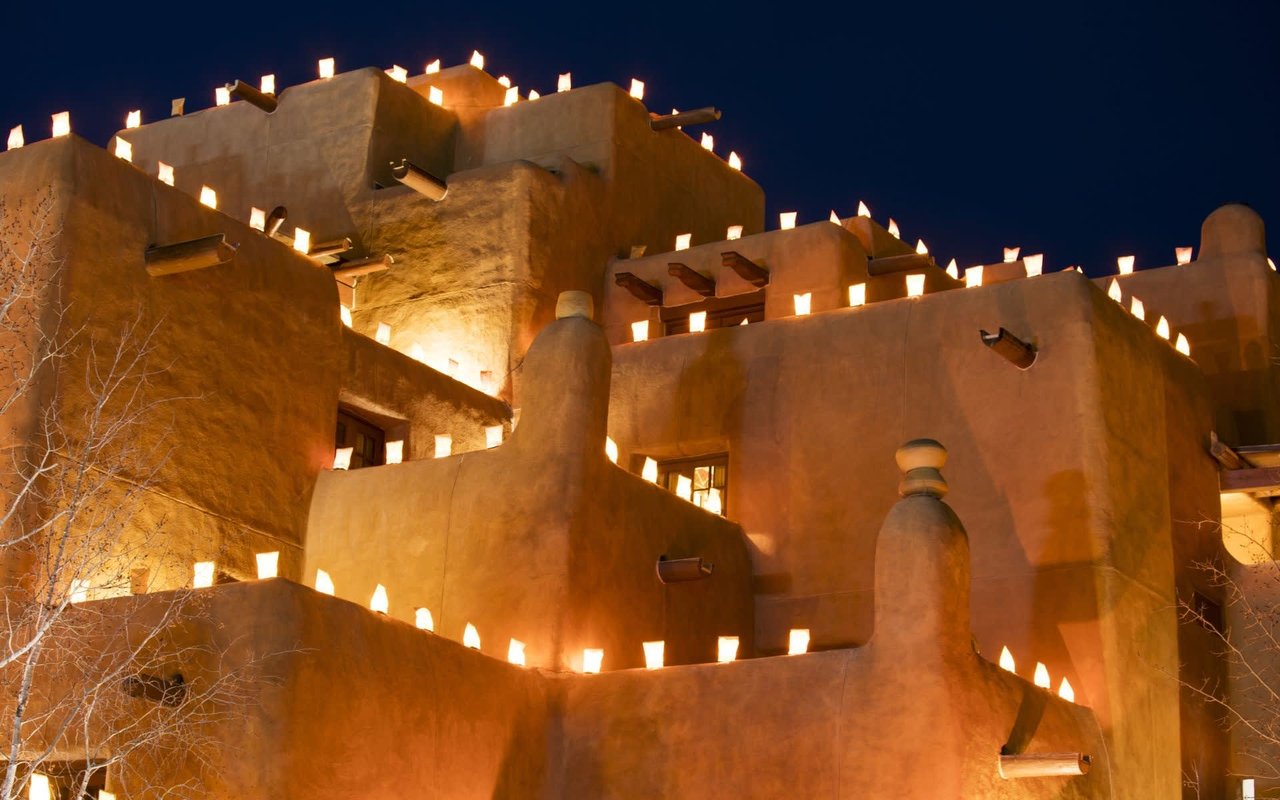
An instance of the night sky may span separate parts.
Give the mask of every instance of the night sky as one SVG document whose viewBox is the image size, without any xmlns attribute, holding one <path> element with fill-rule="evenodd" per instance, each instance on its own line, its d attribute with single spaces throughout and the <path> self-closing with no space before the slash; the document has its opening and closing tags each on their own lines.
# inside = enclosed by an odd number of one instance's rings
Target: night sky
<svg viewBox="0 0 1280 800">
<path fill-rule="evenodd" d="M 1202 218 L 1222 202 L 1247 201 L 1280 232 L 1280 4 L 1277 0 L 1090 4 L 1040 2 L 994 5 L 895 2 L 823 4 L 777 3 L 766 8 L 719 2 L 713 8 L 611 0 L 574 6 L 482 2 L 344 2 L 161 5 L 113 0 L 80 8 L 47 1 L 5 5 L 0 131 L 24 123 L 29 140 L 47 137 L 50 113 L 70 109 L 75 132 L 104 145 L 131 108 L 142 107 L 145 122 L 167 115 L 170 98 L 186 96 L 189 111 L 213 104 L 213 87 L 274 72 L 281 88 L 313 78 L 318 57 L 335 56 L 339 70 L 398 63 L 417 73 L 432 59 L 463 64 L 475 47 L 487 56 L 490 73 L 510 75 L 521 88 L 552 92 L 558 72 L 572 70 L 575 85 L 640 78 L 648 84 L 646 103 L 658 112 L 716 104 L 725 117 L 710 128 L 720 155 L 736 149 L 768 197 L 769 227 L 776 227 L 777 211 L 798 210 L 801 223 L 826 218 L 831 208 L 848 217 L 863 198 L 882 225 L 893 215 L 909 242 L 923 236 L 940 263 L 957 256 L 961 266 L 998 261 L 1004 244 L 1046 254 L 1046 271 L 1080 263 L 1093 275 L 1114 271 L 1116 255 L 1136 253 L 1138 267 L 1170 264 L 1177 245 L 1197 245 Z"/>
</svg>

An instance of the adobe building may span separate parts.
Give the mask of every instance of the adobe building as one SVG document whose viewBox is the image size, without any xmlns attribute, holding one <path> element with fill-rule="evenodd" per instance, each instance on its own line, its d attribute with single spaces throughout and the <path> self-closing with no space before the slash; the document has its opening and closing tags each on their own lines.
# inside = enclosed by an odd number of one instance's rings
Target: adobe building
<svg viewBox="0 0 1280 800">
<path fill-rule="evenodd" d="M 1017 257 L 953 275 L 867 215 L 778 228 L 766 223 L 762 187 L 692 137 L 719 113 L 658 114 L 612 83 L 529 97 L 469 64 L 415 76 L 364 68 L 266 94 L 239 84 L 228 103 L 119 131 L 106 150 L 67 134 L 0 153 L 0 197 L 50 199 L 60 268 L 48 274 L 67 325 L 108 342 L 133 318 L 156 328 L 151 357 L 165 365 L 146 390 L 170 398 L 164 424 L 137 430 L 139 448 L 164 450 L 133 525 L 164 523 L 169 560 L 156 558 L 147 597 L 201 582 L 211 617 L 186 640 L 233 643 L 237 659 L 273 655 L 249 723 L 214 727 L 227 752 L 218 767 L 157 767 L 156 783 L 196 781 L 215 798 L 485 797 L 1179 798 L 1189 769 L 1201 776 L 1199 798 L 1237 798 L 1247 771 L 1233 737 L 1186 685 L 1236 686 L 1211 629 L 1178 613 L 1181 600 L 1228 628 L 1223 593 L 1195 564 L 1221 558 L 1242 576 L 1271 558 L 1280 419 L 1276 350 L 1280 281 L 1267 260 L 1262 221 L 1244 205 L 1226 205 L 1206 217 L 1196 252 L 1181 263 L 1092 280 L 1073 270 L 1040 275 L 1039 259 Z M 73 425 L 84 405 L 81 350 L 9 420 L 13 447 L 42 408 Z M 84 607 L 145 601 L 91 588 Z M 278 553 L 277 578 L 259 579 L 257 555 Z M 174 664 L 188 676 L 218 670 L 212 664 Z"/>
</svg>

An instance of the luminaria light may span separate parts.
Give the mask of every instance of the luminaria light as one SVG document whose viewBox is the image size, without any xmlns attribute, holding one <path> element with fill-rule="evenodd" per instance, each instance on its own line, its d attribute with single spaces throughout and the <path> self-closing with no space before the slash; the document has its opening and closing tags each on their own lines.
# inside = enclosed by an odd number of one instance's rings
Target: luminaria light
<svg viewBox="0 0 1280 800">
<path fill-rule="evenodd" d="M 385 614 L 389 612 L 389 600 L 386 588 L 381 584 L 377 584 L 371 597 L 369 606 L 372 611 Z"/>
<path fill-rule="evenodd" d="M 896 238 L 901 238 L 899 226 L 893 218 L 890 218 L 886 229 L 888 233 Z"/>
<path fill-rule="evenodd" d="M 504 107 L 508 107 L 517 103 L 519 99 L 519 86 L 514 86 L 506 89 L 504 96 Z"/>
<path fill-rule="evenodd" d="M 736 660 L 739 647 L 739 637 L 735 636 L 718 636 L 717 661 L 720 663 L 728 663 Z"/>
<path fill-rule="evenodd" d="M 430 631 L 434 632 L 434 622 L 432 614 L 428 608 L 422 607 L 415 609 L 415 627 L 420 630 Z"/>
<path fill-rule="evenodd" d="M 642 342 L 648 340 L 649 336 L 650 326 L 649 320 L 643 320 L 631 323 L 632 342 Z"/>
<path fill-rule="evenodd" d="M 687 501 L 692 501 L 692 481 L 690 477 L 683 475 L 677 475 L 677 483 L 675 492 L 677 496 Z"/>
<path fill-rule="evenodd" d="M 1179 265 L 1185 265 L 1191 263 L 1193 252 L 1193 247 L 1176 247 L 1175 252 L 1176 263 Z"/>
<path fill-rule="evenodd" d="M 1131 300 L 1131 312 L 1133 316 L 1140 320 L 1145 320 L 1145 308 L 1143 303 L 1138 298 L 1134 297 Z"/>
<path fill-rule="evenodd" d="M 300 227 L 295 229 L 295 234 L 293 244 L 293 249 L 304 255 L 310 253 L 311 235 L 309 231 Z"/>
<path fill-rule="evenodd" d="M 691 245 L 691 233 L 684 233 L 676 236 L 674 250 L 679 251 L 688 249 Z"/>
<path fill-rule="evenodd" d="M 394 464 L 399 464 L 403 462 L 404 440 L 394 440 L 385 442 L 385 463 L 389 465 Z"/>
<path fill-rule="evenodd" d="M 927 246 L 922 239 L 918 239 L 916 247 L 916 253 L 920 255 L 927 255 L 929 252 Z"/>
<path fill-rule="evenodd" d="M 588 674 L 598 674 L 601 670 L 604 654 L 604 650 L 599 648 L 585 648 L 583 651 L 583 673 Z"/>
<path fill-rule="evenodd" d="M 739 156 L 735 151 L 731 151 L 727 160 L 729 166 L 734 170 L 741 171 L 743 167 L 741 158 Z"/>
<path fill-rule="evenodd" d="M 273 74 L 270 74 L 261 76 L 260 83 L 260 91 L 264 94 L 272 95 L 276 94 L 276 76 Z"/>
<path fill-rule="evenodd" d="M 1179 333 L 1176 340 L 1175 349 L 1180 353 L 1186 356 L 1190 357 L 1191 353 L 1189 343 L 1184 334 Z"/>
<path fill-rule="evenodd" d="M 645 86 L 644 82 L 633 78 L 631 81 L 629 93 L 631 97 L 639 100 L 643 100 L 645 90 Z"/>
<path fill-rule="evenodd" d="M 200 193 L 199 202 L 207 207 L 217 210 L 218 205 L 218 200 L 216 191 L 207 185 L 202 185 Z"/>
<path fill-rule="evenodd" d="M 271 552 L 258 553 L 255 555 L 257 570 L 257 575 L 258 579 L 268 579 L 278 577 L 279 551 L 273 551 Z"/>
<path fill-rule="evenodd" d="M 207 588 L 212 586 L 214 582 L 215 572 L 215 562 L 211 561 L 195 562 L 193 569 L 193 588 Z"/>
<path fill-rule="evenodd" d="M 336 448 L 332 468 L 335 470 L 348 470 L 353 452 L 353 447 L 344 447 L 342 448 Z"/>
<path fill-rule="evenodd" d="M 174 186 L 174 168 L 170 165 L 163 162 L 158 162 L 158 172 L 157 177 L 159 181 L 170 186 Z"/>
<path fill-rule="evenodd" d="M 804 293 L 802 294 L 793 294 L 793 302 L 795 315 L 800 316 L 810 315 L 811 309 L 811 303 L 812 293 Z"/>
<path fill-rule="evenodd" d="M 1060 698 L 1073 703 L 1075 702 L 1075 693 L 1073 688 L 1068 679 L 1064 676 L 1060 684 L 1058 691 L 1058 695 Z"/>
<path fill-rule="evenodd" d="M 1123 294 L 1117 280 L 1113 278 L 1108 288 L 1108 297 L 1118 303 L 1122 303 L 1123 299 Z"/>
<path fill-rule="evenodd" d="M 1123 275 L 1130 274 L 1134 271 L 1135 261 L 1135 256 L 1131 255 L 1117 257 L 1117 262 L 1119 274 Z"/>
<path fill-rule="evenodd" d="M 714 151 L 714 138 L 710 133 L 703 132 L 701 135 L 700 144 L 703 149 L 710 151 Z"/>
<path fill-rule="evenodd" d="M 566 72 L 568 73 L 559 74 L 557 81 L 557 92 L 569 92 L 572 88 L 572 79 L 571 72 Z"/>
<path fill-rule="evenodd" d="M 729 240 L 737 240 L 741 238 L 743 231 L 743 225 L 732 225 L 727 228 L 726 239 Z"/>
<path fill-rule="evenodd" d="M 431 103 L 442 107 L 444 103 L 444 97 L 443 90 L 439 87 L 433 86 L 428 89 L 428 98 Z"/>
<path fill-rule="evenodd" d="M 485 56 L 478 51 L 474 50 L 470 58 L 470 66 L 483 70 L 485 66 Z"/>
<path fill-rule="evenodd" d="M 319 593 L 331 596 L 335 594 L 335 588 L 334 583 L 329 573 L 322 569 L 317 569 L 314 584 L 315 590 Z"/>
<path fill-rule="evenodd" d="M 615 441 L 610 437 L 606 436 L 605 445 L 605 452 L 607 457 L 612 463 L 616 464 L 618 463 L 619 455 L 618 447 Z"/>
<path fill-rule="evenodd" d="M 127 113 L 125 124 L 126 129 L 131 129 L 140 127 L 141 123 L 141 111 L 140 110 L 132 110 Z"/>
<path fill-rule="evenodd" d="M 333 77 L 335 73 L 335 59 L 331 57 L 318 60 L 318 75 L 320 79 L 328 79 Z"/>
<path fill-rule="evenodd" d="M 784 212 L 780 213 L 780 229 L 784 230 L 793 229 L 795 228 L 797 219 L 797 212 L 791 211 L 793 212 Z"/>
<path fill-rule="evenodd" d="M 224 86 L 215 88 L 215 105 L 219 107 L 230 105 L 231 99 L 230 91 L 227 87 Z"/>
<path fill-rule="evenodd" d="M 132 163 L 132 148 L 131 143 L 119 137 L 115 137 L 115 142 L 114 155 L 119 158 L 128 162 Z"/>
<path fill-rule="evenodd" d="M 407 70 L 399 65 L 394 65 L 385 71 L 392 79 L 403 84 L 407 82 Z"/>
<path fill-rule="evenodd" d="M 512 638 L 509 642 L 507 657 L 508 662 L 514 665 L 522 666 L 526 666 L 525 649 L 525 644 L 519 640 Z"/>
<path fill-rule="evenodd" d="M 983 283 L 983 272 L 984 268 L 981 264 L 967 269 L 964 276 L 966 288 L 982 287 Z"/>
<path fill-rule="evenodd" d="M 266 215 L 264 210 L 256 207 L 251 207 L 249 224 L 251 228 L 260 231 L 265 231 Z"/>
<path fill-rule="evenodd" d="M 1007 646 L 1003 646 L 998 663 L 1001 668 L 1009 672 L 1016 674 L 1016 667 L 1014 658 Z"/>
<path fill-rule="evenodd" d="M 689 319 L 689 331 L 692 333 L 705 331 L 706 319 L 706 311 L 690 312 Z"/>
<path fill-rule="evenodd" d="M 858 204 L 857 214 L 859 217 L 870 218 L 871 214 L 869 208 L 865 202 L 860 200 Z"/>
<path fill-rule="evenodd" d="M 830 213 L 829 217 L 829 221 L 834 224 L 838 225 L 842 224 L 841 220 L 839 216 L 833 208 Z"/>
<path fill-rule="evenodd" d="M 383 322 L 379 322 L 375 334 L 375 341 L 384 345 L 389 345 L 391 337 L 391 326 L 387 323 Z"/>
<path fill-rule="evenodd" d="M 789 633 L 789 640 L 788 655 L 798 655 L 807 653 L 810 640 L 810 633 L 809 629 L 791 629 Z"/>
<path fill-rule="evenodd" d="M 75 604 L 86 602 L 88 599 L 88 594 L 91 584 L 89 580 L 85 579 L 73 579 L 70 585 L 68 594 L 70 603 Z"/>
<path fill-rule="evenodd" d="M 951 259 L 946 268 L 946 274 L 953 279 L 958 280 L 959 278 L 959 270 L 957 262 L 955 258 Z"/>
<path fill-rule="evenodd" d="M 452 447 L 452 438 L 450 434 L 437 434 L 434 438 L 434 458 L 443 458 L 451 455 Z"/>
<path fill-rule="evenodd" d="M 1051 689 L 1051 680 L 1046 666 L 1041 662 L 1037 662 L 1034 673 L 1033 682 L 1038 687 L 1047 689 Z"/>
<path fill-rule="evenodd" d="M 907 297 L 918 297 L 924 295 L 926 275 L 922 274 L 907 274 L 906 279 Z"/>
<path fill-rule="evenodd" d="M 52 788 L 48 776 L 40 773 L 34 773 L 29 777 L 28 792 L 28 800 L 52 800 Z"/>
<path fill-rule="evenodd" d="M 655 670 L 664 667 L 665 641 L 661 641 L 642 642 L 645 659 L 645 665 L 647 670 Z"/>
<path fill-rule="evenodd" d="M 866 284 L 864 283 L 850 285 L 848 290 L 849 296 L 849 305 L 852 307 L 857 307 L 865 305 L 866 301 Z"/>
<path fill-rule="evenodd" d="M 1156 326 L 1156 331 L 1157 335 L 1166 340 L 1169 340 L 1171 335 L 1170 326 L 1166 318 L 1162 315 L 1159 319 Z"/>
<path fill-rule="evenodd" d="M 353 324 L 351 308 L 345 305 L 340 305 L 340 317 L 341 321 L 346 327 L 351 328 Z"/>
<path fill-rule="evenodd" d="M 434 74 L 440 72 L 441 68 L 441 59 L 436 59 L 425 66 L 424 74 Z"/>
<path fill-rule="evenodd" d="M 650 457 L 646 457 L 642 469 L 641 478 L 649 482 L 656 484 L 659 476 L 657 461 Z"/>
<path fill-rule="evenodd" d="M 491 449 L 500 446 L 503 440 L 503 425 L 485 426 L 485 434 L 486 448 Z"/>
<path fill-rule="evenodd" d="M 1043 254 L 1026 255 L 1023 260 L 1027 277 L 1034 277 L 1042 274 L 1043 266 Z"/>
<path fill-rule="evenodd" d="M 10 130 L 7 142 L 7 150 L 13 150 L 18 149 L 24 146 L 23 125 L 17 125 Z"/>
</svg>

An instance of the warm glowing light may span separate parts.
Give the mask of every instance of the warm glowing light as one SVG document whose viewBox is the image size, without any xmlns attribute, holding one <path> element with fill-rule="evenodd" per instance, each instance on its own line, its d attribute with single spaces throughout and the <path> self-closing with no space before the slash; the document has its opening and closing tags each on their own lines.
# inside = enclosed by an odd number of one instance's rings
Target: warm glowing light
<svg viewBox="0 0 1280 800">
<path fill-rule="evenodd" d="M 806 293 L 802 294 L 793 294 L 794 311 L 797 316 L 802 316 L 809 315 L 811 311 L 811 293 Z"/>
<path fill-rule="evenodd" d="M 203 561 L 199 562 L 195 562 L 193 570 L 193 588 L 207 588 L 213 586 L 215 574 L 215 562 L 211 561 Z"/>
<path fill-rule="evenodd" d="M 723 512 L 721 489 L 716 488 L 712 488 L 708 490 L 707 495 L 702 504 L 702 508 L 707 511 L 720 516 Z M 745 325 L 746 320 L 742 321 Z"/>
<path fill-rule="evenodd" d="M 399 464 L 403 462 L 404 444 L 404 440 L 394 440 L 385 442 L 385 464 Z"/>
<path fill-rule="evenodd" d="M 1143 303 L 1138 298 L 1134 297 L 1131 300 L 1131 312 L 1133 316 L 1140 320 L 1145 320 L 1145 308 Z"/>
<path fill-rule="evenodd" d="M 927 255 L 929 251 L 926 244 L 924 243 L 922 239 L 918 239 L 916 247 L 916 253 L 922 255 Z"/>
<path fill-rule="evenodd" d="M 701 332 L 705 331 L 706 319 L 706 311 L 700 311 L 698 312 L 692 312 L 689 316 L 689 330 L 691 333 L 696 332 Z"/>
<path fill-rule="evenodd" d="M 647 670 L 655 670 L 664 667 L 665 641 L 642 642 L 645 658 L 645 665 Z"/>
<path fill-rule="evenodd" d="M 528 98 L 531 102 L 540 98 L 540 94 L 535 90 L 530 90 Z"/>
<path fill-rule="evenodd" d="M 351 309 L 345 305 L 340 305 L 340 320 L 346 327 L 351 328 L 353 324 Z"/>
<path fill-rule="evenodd" d="M 265 211 L 255 207 L 251 207 L 249 226 L 257 231 L 265 231 Z"/>
<path fill-rule="evenodd" d="M 390 343 L 391 335 L 391 326 L 387 323 L 383 322 L 379 322 L 375 334 L 375 341 L 386 346 Z"/>
<path fill-rule="evenodd" d="M 735 151 L 731 151 L 727 160 L 729 166 L 734 170 L 741 171 L 743 167 L 742 161 L 740 157 Z"/>
<path fill-rule="evenodd" d="M 22 125 L 17 125 L 11 129 L 8 136 L 7 145 L 7 150 L 14 150 L 24 146 L 24 137 Z"/>
<path fill-rule="evenodd" d="M 743 231 L 743 225 L 732 225 L 727 228 L 726 239 L 729 240 L 736 240 L 741 238 Z"/>
<path fill-rule="evenodd" d="M 51 115 L 52 123 L 52 137 L 59 137 L 69 135 L 71 131 L 70 119 L 69 112 L 63 111 Z"/>
<path fill-rule="evenodd" d="M 571 73 L 558 74 L 557 87 L 557 92 L 569 92 L 572 88 L 572 80 Z"/>
<path fill-rule="evenodd" d="M 473 50 L 469 63 L 473 67 L 483 70 L 485 66 L 485 56 L 478 51 Z"/>
<path fill-rule="evenodd" d="M 279 551 L 271 551 L 273 552 L 257 553 L 256 557 L 257 575 L 258 579 L 269 579 L 278 577 Z"/>
<path fill-rule="evenodd" d="M 163 162 L 158 162 L 158 180 L 170 186 L 174 186 L 174 168 L 170 165 Z"/>
<path fill-rule="evenodd" d="M 659 475 L 657 462 L 652 458 L 646 456 L 642 469 L 641 477 L 645 480 L 651 483 L 657 483 Z"/>
<path fill-rule="evenodd" d="M 1123 299 L 1123 294 L 1120 286 L 1114 277 L 1109 286 L 1107 294 L 1109 298 L 1118 303 L 1121 303 Z"/>
<path fill-rule="evenodd" d="M 485 434 L 486 448 L 491 449 L 502 445 L 504 428 L 500 423 L 499 425 L 489 426 L 485 426 Z"/>
<path fill-rule="evenodd" d="M 511 106 L 517 103 L 519 99 L 519 87 L 510 87 L 505 91 L 504 98 L 504 106 Z"/>
<path fill-rule="evenodd" d="M 372 611 L 385 614 L 389 612 L 389 601 L 386 588 L 381 584 L 377 584 L 370 600 L 369 606 Z"/>
<path fill-rule="evenodd" d="M 439 87 L 433 86 L 428 89 L 428 98 L 431 103 L 442 107 L 444 103 L 444 95 L 442 89 Z"/>
<path fill-rule="evenodd" d="M 1012 673 L 1016 673 L 1016 667 L 1014 659 L 1007 646 L 1002 648 L 998 663 L 1001 668 Z"/>
<path fill-rule="evenodd" d="M 839 216 L 835 211 L 836 210 L 831 210 L 829 218 L 830 222 L 837 225 L 841 225 L 842 224 L 841 220 Z"/>
<path fill-rule="evenodd" d="M 210 187 L 202 185 L 199 200 L 201 204 L 213 209 L 217 209 L 218 203 L 217 192 Z"/>
<path fill-rule="evenodd" d="M 1058 695 L 1060 698 L 1073 703 L 1075 702 L 1075 693 L 1073 688 L 1067 678 L 1065 676 L 1061 682 L 1058 691 Z"/>
<path fill-rule="evenodd" d="M 1175 347 L 1178 352 L 1186 356 L 1191 357 L 1189 342 L 1183 333 L 1179 333 L 1177 337 Z"/>
<path fill-rule="evenodd" d="M 924 294 L 926 276 L 923 274 L 910 274 L 906 276 L 907 297 L 917 297 Z"/>
<path fill-rule="evenodd" d="M 605 650 L 596 648 L 585 648 L 583 651 L 583 673 L 592 674 L 600 673 L 601 669 Z"/>
<path fill-rule="evenodd" d="M 849 300 L 849 305 L 852 307 L 864 306 L 866 302 L 866 283 L 858 283 L 850 286 L 848 290 Z"/>
<path fill-rule="evenodd" d="M 788 655 L 798 655 L 807 653 L 810 640 L 810 633 L 809 629 L 791 629 L 789 635 L 789 642 Z"/>
<path fill-rule="evenodd" d="M 1277 271 L 1277 266 L 1272 258 L 1268 257 L 1267 262 L 1272 271 Z"/>
<path fill-rule="evenodd" d="M 984 267 L 979 265 L 965 269 L 965 276 L 964 274 L 966 288 L 982 287 L 983 283 L 983 273 Z"/>
<path fill-rule="evenodd" d="M 1156 326 L 1156 331 L 1157 335 L 1166 340 L 1169 340 L 1171 335 L 1170 326 L 1166 318 L 1162 315 L 1159 319 Z"/>
<path fill-rule="evenodd" d="M 688 249 L 691 245 L 691 233 L 684 233 L 676 236 L 674 250 L 679 251 Z"/>
<path fill-rule="evenodd" d="M 677 483 L 675 492 L 677 496 L 687 501 L 692 501 L 692 481 L 690 477 L 683 475 L 677 475 Z"/>
<path fill-rule="evenodd" d="M 1005 247 L 1003 250 L 1003 260 L 1006 264 L 1018 260 L 1020 252 L 1020 247 Z"/>
<path fill-rule="evenodd" d="M 230 91 L 225 87 L 215 87 L 215 105 L 220 107 L 229 105 L 231 101 Z"/>
<path fill-rule="evenodd" d="M 899 226 L 893 218 L 890 218 L 888 223 L 887 230 L 888 233 L 896 238 L 901 238 L 900 233 Z"/>
<path fill-rule="evenodd" d="M 629 92 L 630 96 L 638 100 L 643 100 L 645 89 L 645 82 L 632 78 Z"/>
<path fill-rule="evenodd" d="M 1241 787 L 1241 800 L 1256 800 L 1256 779 L 1252 778 L 1247 778 L 1242 780 Z"/>
<path fill-rule="evenodd" d="M 1135 260 L 1135 256 L 1131 255 L 1118 257 L 1117 261 L 1119 272 L 1121 275 L 1130 274 L 1134 271 Z"/>
<path fill-rule="evenodd" d="M 1176 263 L 1179 265 L 1185 265 L 1191 263 L 1193 252 L 1193 247 L 1176 247 L 1175 252 Z"/>
<path fill-rule="evenodd" d="M 415 360 L 425 364 L 427 361 L 427 356 L 423 347 L 417 342 L 413 342 L 410 347 L 409 356 Z"/>
<path fill-rule="evenodd" d="M 126 129 L 131 129 L 141 127 L 141 110 L 132 110 L 127 113 L 125 124 Z"/>
<path fill-rule="evenodd" d="M 501 75 L 496 81 L 505 88 L 512 88 L 512 83 L 509 77 L 505 75 Z"/>
<path fill-rule="evenodd" d="M 718 639 L 718 648 L 717 661 L 720 663 L 728 663 L 736 660 L 739 646 L 739 637 L 735 636 L 720 636 Z"/>
<path fill-rule="evenodd" d="M 1034 277 L 1042 274 L 1043 266 L 1043 254 L 1026 255 L 1023 260 L 1027 277 Z"/>
<path fill-rule="evenodd" d="M 350 462 L 353 454 L 353 447 L 346 447 L 342 448 L 336 448 L 332 468 L 335 470 L 348 470 L 350 466 Z"/>
<path fill-rule="evenodd" d="M 332 78 L 335 73 L 335 59 L 331 57 L 318 60 L 318 74 L 320 79 L 325 79 Z"/>
<path fill-rule="evenodd" d="M 514 665 L 522 666 L 526 666 L 525 648 L 525 644 L 517 639 L 511 638 L 509 644 L 507 658 L 508 662 Z"/>
<path fill-rule="evenodd" d="M 33 773 L 29 779 L 29 785 L 28 800 L 52 800 L 53 795 L 50 780 L 46 775 L 39 773 Z"/>
<path fill-rule="evenodd" d="M 70 585 L 68 594 L 70 603 L 74 604 L 86 602 L 88 599 L 88 594 L 91 584 L 89 580 L 85 579 L 73 579 Z"/>
<path fill-rule="evenodd" d="M 631 323 L 632 338 L 633 342 L 642 342 L 648 340 L 650 329 L 650 324 L 649 320 L 644 320 Z"/>
<path fill-rule="evenodd" d="M 265 94 L 274 95 L 276 92 L 276 76 L 273 74 L 270 74 L 261 76 L 260 83 L 260 91 Z"/>
<path fill-rule="evenodd" d="M 463 637 L 463 643 L 466 647 L 479 650 L 481 647 L 481 640 L 477 630 L 473 624 L 468 622 L 465 627 Z"/>
<path fill-rule="evenodd" d="M 425 66 L 424 74 L 434 74 L 440 72 L 441 68 L 441 59 L 436 59 Z"/>
<path fill-rule="evenodd" d="M 309 254 L 311 238 L 310 232 L 301 228 L 296 228 L 293 245 L 293 249 L 303 254 Z"/>
<path fill-rule="evenodd" d="M 871 218 L 871 212 L 865 202 L 859 201 L 857 212 L 858 217 Z"/>
<path fill-rule="evenodd" d="M 116 157 L 131 163 L 133 154 L 131 143 L 116 136 L 115 143 L 115 148 L 114 153 Z"/>
<path fill-rule="evenodd" d="M 323 594 L 332 596 L 335 592 L 335 588 L 334 583 L 330 575 L 325 570 L 317 569 L 314 585 L 317 592 Z"/>
<path fill-rule="evenodd" d="M 959 278 L 959 268 L 956 259 L 951 259 L 946 268 L 946 274 L 953 279 L 958 280 Z"/>
<path fill-rule="evenodd" d="M 709 151 L 714 151 L 714 138 L 710 133 L 702 132 L 700 143 L 702 148 Z"/>
<path fill-rule="evenodd" d="M 1036 686 L 1047 689 L 1051 688 L 1051 680 L 1046 666 L 1042 662 L 1037 662 L 1034 672 L 1033 682 Z"/>
<path fill-rule="evenodd" d="M 617 464 L 619 457 L 619 451 L 616 442 L 610 437 L 606 436 L 605 445 L 605 452 L 607 457 L 612 463 Z"/>
<path fill-rule="evenodd" d="M 797 218 L 797 212 L 784 212 L 780 213 L 780 229 L 784 230 L 795 229 Z"/>
<path fill-rule="evenodd" d="M 115 794 L 111 792 L 104 790 L 99 789 L 97 796 L 97 800 L 118 800 Z"/>
<path fill-rule="evenodd" d="M 392 79 L 398 82 L 405 83 L 407 82 L 407 70 L 399 65 L 394 65 L 385 71 Z"/>
<path fill-rule="evenodd" d="M 430 631 L 434 632 L 434 620 L 431 611 L 427 608 L 417 608 L 415 611 L 415 627 L 420 630 Z"/>
<path fill-rule="evenodd" d="M 442 458 L 450 456 L 452 451 L 452 438 L 450 434 L 437 434 L 434 438 L 434 458 Z"/>
</svg>

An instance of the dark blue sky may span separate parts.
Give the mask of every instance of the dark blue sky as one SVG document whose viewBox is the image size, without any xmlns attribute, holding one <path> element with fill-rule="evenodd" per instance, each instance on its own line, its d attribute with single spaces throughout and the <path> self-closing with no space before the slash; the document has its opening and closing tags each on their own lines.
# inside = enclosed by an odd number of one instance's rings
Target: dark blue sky
<svg viewBox="0 0 1280 800">
<path fill-rule="evenodd" d="M 1114 270 L 1114 256 L 1136 252 L 1139 267 L 1172 263 L 1175 245 L 1197 244 L 1202 217 L 1225 201 L 1249 202 L 1280 232 L 1280 3 L 1276 0 L 1089 4 L 1041 2 L 990 5 L 897 2 L 824 4 L 776 3 L 764 10 L 737 4 L 596 3 L 576 6 L 485 2 L 345 2 L 162 5 L 115 0 L 85 8 L 31 1 L 4 10 L 6 34 L 0 65 L 10 80 L 0 94 L 0 130 L 22 122 L 33 139 L 47 135 L 50 113 L 69 108 L 77 132 L 103 144 L 130 108 L 141 107 L 148 121 L 167 114 L 169 98 L 186 95 L 190 108 L 211 104 L 214 85 L 275 71 L 282 87 L 314 77 L 316 58 L 333 55 L 341 69 L 399 63 L 417 72 L 433 57 L 461 64 L 475 47 L 487 55 L 491 73 L 508 74 L 524 89 L 554 90 L 556 73 L 572 69 L 576 84 L 645 79 L 651 109 L 718 105 L 725 118 L 711 128 L 721 155 L 734 148 L 768 196 L 771 227 L 779 210 L 799 210 L 801 222 L 825 218 L 832 207 L 848 216 L 864 198 L 880 222 L 893 215 L 910 241 L 922 236 L 942 262 L 955 255 L 962 265 L 995 261 L 1006 244 L 1046 254 L 1046 270 L 1079 263 L 1095 274 Z"/>
</svg>

